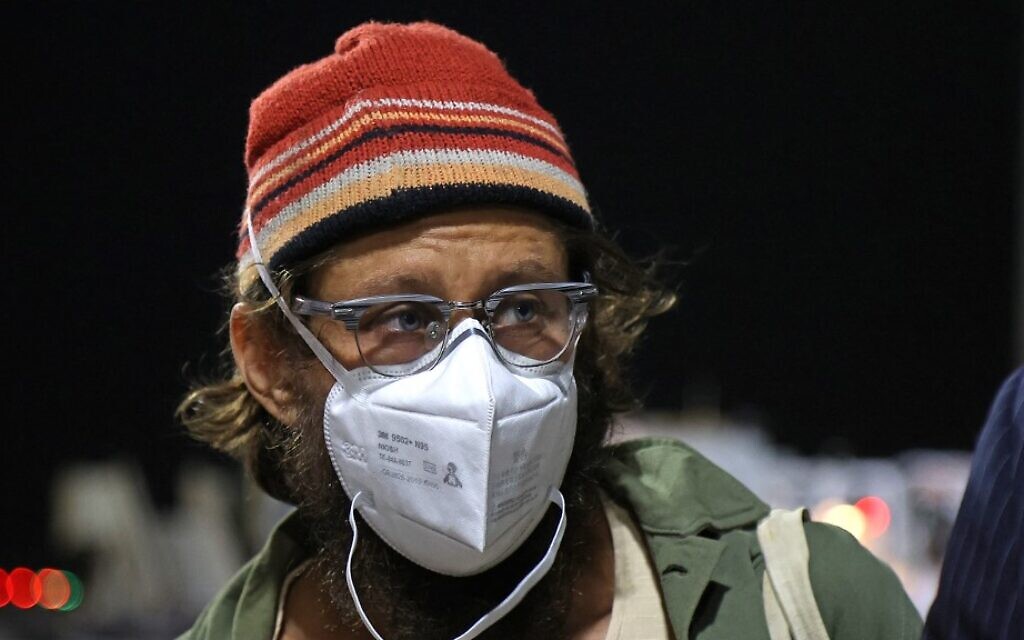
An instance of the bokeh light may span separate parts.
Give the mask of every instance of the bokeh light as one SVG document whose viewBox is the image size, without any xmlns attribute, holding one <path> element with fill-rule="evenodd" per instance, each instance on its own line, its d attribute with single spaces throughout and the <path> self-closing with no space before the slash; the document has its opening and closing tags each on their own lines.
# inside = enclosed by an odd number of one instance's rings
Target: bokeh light
<svg viewBox="0 0 1024 640">
<path fill-rule="evenodd" d="M 11 604 L 22 609 L 27 609 L 36 605 L 39 601 L 42 591 L 39 577 L 32 571 L 26 568 L 20 567 L 12 570 L 8 576 L 6 582 Z"/>
<path fill-rule="evenodd" d="M 822 512 L 818 520 L 841 528 L 847 531 L 859 541 L 863 541 L 867 528 L 867 520 L 865 516 L 859 509 L 852 505 L 848 504 L 836 504 L 829 507 Z"/>
<path fill-rule="evenodd" d="M 40 570 L 38 575 L 41 586 L 41 596 L 39 600 L 39 606 L 51 610 L 60 609 L 66 605 L 71 598 L 72 592 L 70 581 L 62 571 L 50 568 Z"/>
<path fill-rule="evenodd" d="M 866 522 L 866 536 L 870 539 L 874 539 L 883 535 L 887 530 L 891 523 L 891 511 L 888 505 L 882 498 L 875 496 L 866 496 L 857 501 L 854 506 L 865 516 Z"/>
<path fill-rule="evenodd" d="M 74 573 L 66 570 L 62 572 L 69 584 L 70 588 L 70 595 L 68 600 L 59 610 L 63 612 L 69 612 L 78 608 L 82 603 L 84 596 L 84 588 L 82 582 Z"/>
<path fill-rule="evenodd" d="M 84 599 L 84 588 L 80 579 L 73 572 L 51 568 L 44 568 L 37 573 L 28 568 L 20 567 L 7 572 L 0 568 L 0 608 L 9 604 L 24 610 L 37 606 L 54 611 L 68 612 L 77 609 Z"/>
</svg>

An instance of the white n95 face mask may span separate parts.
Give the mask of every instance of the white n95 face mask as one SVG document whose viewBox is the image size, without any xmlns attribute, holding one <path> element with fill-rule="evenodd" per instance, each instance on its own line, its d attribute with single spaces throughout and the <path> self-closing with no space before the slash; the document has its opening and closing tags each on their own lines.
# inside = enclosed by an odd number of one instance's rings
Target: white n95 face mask
<svg viewBox="0 0 1024 640">
<path fill-rule="evenodd" d="M 474 638 L 512 609 L 551 568 L 566 527 L 565 503 L 559 489 L 571 454 L 577 419 L 577 389 L 572 373 L 573 359 L 528 368 L 511 366 L 499 360 L 485 331 L 475 319 L 465 319 L 453 329 L 441 358 L 432 368 L 403 378 L 386 377 L 364 367 L 346 371 L 288 307 L 263 264 L 251 223 L 247 217 L 250 242 L 261 279 L 293 326 L 336 381 L 324 405 L 324 437 L 335 471 L 351 501 L 349 520 L 353 533 L 346 574 L 349 589 L 364 624 L 375 638 L 381 639 L 363 610 L 352 577 L 352 562 L 358 537 L 356 509 L 381 539 L 406 558 L 430 570 L 452 576 L 466 576 L 482 572 L 510 556 L 531 535 L 552 502 L 562 511 L 546 554 L 505 599 L 455 640 Z"/>
<path fill-rule="evenodd" d="M 387 378 L 364 367 L 350 372 L 349 381 L 336 383 L 328 397 L 324 417 L 324 435 L 336 471 L 348 495 L 366 494 L 359 510 L 366 521 L 385 542 L 412 561 L 435 572 L 456 576 L 476 574 L 505 559 L 528 537 L 548 509 L 551 489 L 559 487 L 572 450 L 576 416 L 576 390 L 570 363 L 559 362 L 515 372 L 498 359 L 481 325 L 470 318 L 455 326 L 446 352 L 432 369 L 402 378 Z"/>
</svg>

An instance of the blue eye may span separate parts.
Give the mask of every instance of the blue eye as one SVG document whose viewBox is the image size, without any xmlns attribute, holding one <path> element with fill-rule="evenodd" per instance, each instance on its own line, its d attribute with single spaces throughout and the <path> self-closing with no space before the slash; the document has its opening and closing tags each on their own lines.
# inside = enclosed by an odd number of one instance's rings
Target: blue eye
<svg viewBox="0 0 1024 640">
<path fill-rule="evenodd" d="M 389 333 L 411 333 L 422 332 L 435 320 L 436 310 L 423 305 L 406 303 L 389 307 L 374 313 L 368 313 L 363 319 L 359 329 L 367 332 L 372 331 L 383 331 Z"/>
<path fill-rule="evenodd" d="M 535 303 L 532 301 L 520 301 L 515 304 L 512 310 L 513 315 L 515 320 L 519 322 L 527 322 L 531 320 L 535 317 L 536 313 Z"/>
<path fill-rule="evenodd" d="M 395 322 L 398 328 L 403 331 L 415 331 L 421 329 L 425 324 L 422 317 L 418 314 L 412 311 L 404 311 L 397 315 L 395 319 Z"/>
<path fill-rule="evenodd" d="M 404 309 L 391 314 L 387 319 L 387 327 L 393 331 L 420 331 L 427 325 L 426 318 L 415 309 Z"/>
<path fill-rule="evenodd" d="M 503 326 L 523 325 L 542 321 L 547 308 L 543 300 L 539 299 L 534 293 L 518 295 L 507 299 L 496 309 L 493 320 L 496 325 Z"/>
</svg>

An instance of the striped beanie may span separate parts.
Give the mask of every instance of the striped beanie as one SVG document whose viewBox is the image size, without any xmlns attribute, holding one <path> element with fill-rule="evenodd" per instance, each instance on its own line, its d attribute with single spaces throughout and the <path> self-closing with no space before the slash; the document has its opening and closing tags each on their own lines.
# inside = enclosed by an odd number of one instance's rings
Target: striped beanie
<svg viewBox="0 0 1024 640">
<path fill-rule="evenodd" d="M 356 232 L 463 205 L 504 204 L 524 206 L 580 228 L 593 226 L 587 197 L 560 128 L 552 115 L 540 107 L 533 94 L 510 76 L 497 56 L 479 43 L 439 25 L 426 22 L 406 25 L 371 23 L 358 26 L 339 37 L 332 55 L 292 70 L 257 97 L 251 106 L 245 160 L 250 178 L 237 255 L 241 287 L 246 288 L 255 277 L 245 217 L 250 216 L 263 259 L 272 270 L 315 255 Z"/>
</svg>

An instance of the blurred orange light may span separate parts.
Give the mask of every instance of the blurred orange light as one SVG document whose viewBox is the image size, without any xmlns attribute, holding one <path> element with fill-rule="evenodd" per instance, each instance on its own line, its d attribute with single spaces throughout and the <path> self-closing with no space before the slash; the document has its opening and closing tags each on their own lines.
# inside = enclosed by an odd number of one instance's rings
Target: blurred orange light
<svg viewBox="0 0 1024 640">
<path fill-rule="evenodd" d="M 7 580 L 8 574 L 2 569 L 0 569 L 0 608 L 6 606 L 10 600 L 10 595 L 7 586 Z"/>
<path fill-rule="evenodd" d="M 866 522 L 866 529 L 865 534 L 869 539 L 877 538 L 884 534 L 891 524 L 891 511 L 888 505 L 882 498 L 875 496 L 866 496 L 857 501 L 854 506 L 864 515 Z"/>
<path fill-rule="evenodd" d="M 47 568 L 40 571 L 38 575 L 41 586 L 41 596 L 39 600 L 39 605 L 50 610 L 59 609 L 65 606 L 71 598 L 72 591 L 70 582 L 63 572 L 55 569 Z"/>
<path fill-rule="evenodd" d="M 38 575 L 26 568 L 19 567 L 12 570 L 8 576 L 6 582 L 11 604 L 18 608 L 25 609 L 31 608 L 37 604 L 42 594 L 42 588 Z"/>
<path fill-rule="evenodd" d="M 836 504 L 826 509 L 820 516 L 820 521 L 845 529 L 859 541 L 863 540 L 867 527 L 866 519 L 863 513 L 858 509 L 852 505 L 846 504 Z"/>
</svg>

